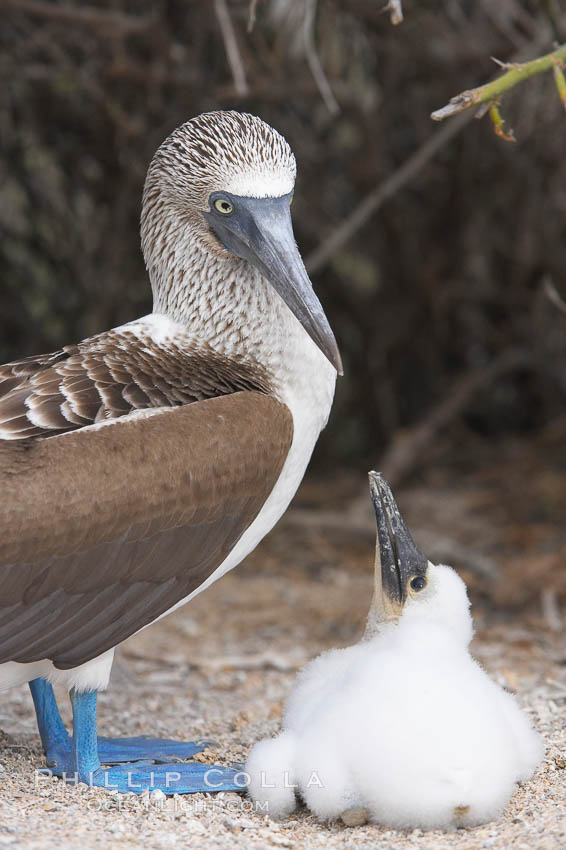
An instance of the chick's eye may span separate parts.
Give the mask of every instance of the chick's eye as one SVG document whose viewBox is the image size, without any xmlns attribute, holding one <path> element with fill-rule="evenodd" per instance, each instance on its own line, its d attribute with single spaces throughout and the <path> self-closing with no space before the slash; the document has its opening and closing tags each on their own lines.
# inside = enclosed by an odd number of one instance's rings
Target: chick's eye
<svg viewBox="0 0 566 850">
<path fill-rule="evenodd" d="M 425 577 L 421 576 L 414 576 L 410 581 L 410 588 L 414 591 L 420 591 L 424 589 L 427 585 L 427 581 Z"/>
<path fill-rule="evenodd" d="M 233 209 L 233 204 L 225 199 L 219 198 L 214 201 L 214 208 L 220 213 L 226 215 L 232 213 Z"/>
</svg>

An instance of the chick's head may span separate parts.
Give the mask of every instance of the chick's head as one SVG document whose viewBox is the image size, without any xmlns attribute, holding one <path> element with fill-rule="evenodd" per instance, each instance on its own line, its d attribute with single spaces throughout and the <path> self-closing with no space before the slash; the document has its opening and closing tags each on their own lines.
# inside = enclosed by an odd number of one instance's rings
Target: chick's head
<svg viewBox="0 0 566 850">
<path fill-rule="evenodd" d="M 453 569 L 447 566 L 432 564 L 418 549 L 403 519 L 387 482 L 379 473 L 370 472 L 370 489 L 377 520 L 377 530 L 374 595 L 368 619 L 367 635 L 371 636 L 385 624 L 400 624 L 421 620 L 435 623 L 449 630 L 454 639 L 466 647 L 474 634 L 465 584 Z"/>
</svg>

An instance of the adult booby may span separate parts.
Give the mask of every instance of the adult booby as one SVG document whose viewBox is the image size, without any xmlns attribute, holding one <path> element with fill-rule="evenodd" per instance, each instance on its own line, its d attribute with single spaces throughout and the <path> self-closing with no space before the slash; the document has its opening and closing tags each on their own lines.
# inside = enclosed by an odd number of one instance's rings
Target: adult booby
<svg viewBox="0 0 566 850">
<path fill-rule="evenodd" d="M 396 828 L 433 828 L 469 826 L 487 822 L 502 813 L 518 782 L 528 779 L 543 756 L 543 745 L 511 695 L 495 684 L 470 656 L 468 646 L 474 632 L 465 585 L 452 568 L 430 563 L 418 550 L 402 518 L 387 482 L 378 473 L 370 473 L 371 494 L 377 517 L 377 547 L 374 596 L 364 638 L 352 647 L 326 652 L 310 663 L 299 675 L 285 709 L 282 733 L 276 738 L 258 743 L 251 753 L 246 767 L 252 797 L 268 805 L 271 816 L 284 816 L 296 807 L 296 790 L 320 819 L 342 817 L 346 823 L 370 821 Z"/>
<path fill-rule="evenodd" d="M 334 336 L 313 289 L 294 241 L 290 213 L 296 170 L 295 159 L 285 139 L 260 119 L 247 114 L 220 111 L 201 115 L 178 128 L 159 148 L 150 164 L 144 188 L 141 221 L 142 248 L 153 291 L 153 314 L 53 353 L 12 362 L 0 369 L 0 689 L 29 681 L 43 746 L 52 772 L 127 791 L 153 786 L 169 793 L 231 788 L 232 771 L 216 772 L 209 783 L 206 765 L 176 762 L 203 748 L 196 744 L 146 739 L 96 740 L 96 694 L 107 686 L 115 645 L 196 595 L 237 564 L 257 545 L 285 511 L 301 480 L 319 434 L 327 422 L 341 361 Z M 61 721 L 50 682 L 69 687 L 73 713 L 73 734 L 69 736 Z"/>
</svg>

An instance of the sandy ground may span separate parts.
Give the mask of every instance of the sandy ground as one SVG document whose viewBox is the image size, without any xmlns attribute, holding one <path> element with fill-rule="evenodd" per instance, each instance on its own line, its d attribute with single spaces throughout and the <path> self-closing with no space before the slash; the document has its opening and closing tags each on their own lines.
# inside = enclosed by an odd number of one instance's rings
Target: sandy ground
<svg viewBox="0 0 566 850">
<path fill-rule="evenodd" d="M 218 744 L 207 755 L 218 762 L 242 761 L 257 740 L 278 730 L 284 702 L 299 666 L 323 649 L 355 642 L 361 634 L 372 588 L 372 547 L 370 535 L 356 528 L 352 534 L 331 534 L 315 522 L 305 522 L 311 497 L 307 489 L 297 507 L 246 563 L 186 607 L 126 642 L 117 658 L 109 691 L 99 700 L 100 732 L 109 735 L 149 734 L 183 738 L 213 737 Z M 526 609 L 495 608 L 484 593 L 474 593 L 475 655 L 498 681 L 514 692 L 544 737 L 547 747 L 546 759 L 534 779 L 518 789 L 502 819 L 481 827 L 449 833 L 387 830 L 375 825 L 348 828 L 339 823 L 319 824 L 304 808 L 286 822 L 275 822 L 254 811 L 249 799 L 232 794 L 171 798 L 164 804 L 146 797 L 118 797 L 101 789 L 72 788 L 55 779 L 37 779 L 33 769 L 43 763 L 30 698 L 25 686 L 0 696 L 0 846 L 23 848 L 137 848 L 200 847 L 371 848 L 513 848 L 519 850 L 566 848 L 566 644 L 563 633 L 541 616 L 538 603 Z M 66 695 L 58 693 L 65 720 L 70 720 Z M 472 588 L 486 581 L 476 575 Z M 454 511 L 453 498 L 445 505 Z"/>
</svg>

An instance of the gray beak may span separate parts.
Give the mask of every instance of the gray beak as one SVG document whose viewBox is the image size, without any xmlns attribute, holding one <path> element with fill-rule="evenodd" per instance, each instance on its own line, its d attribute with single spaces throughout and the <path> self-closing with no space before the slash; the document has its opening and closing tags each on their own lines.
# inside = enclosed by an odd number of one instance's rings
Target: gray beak
<svg viewBox="0 0 566 850">
<path fill-rule="evenodd" d="M 400 616 L 408 594 L 410 582 L 415 591 L 421 590 L 426 584 L 428 560 L 418 549 L 400 513 L 389 485 L 380 473 L 371 471 L 369 475 L 370 491 L 377 522 L 376 571 L 380 567 L 381 571 L 380 582 L 384 609 L 393 617 Z"/>
<path fill-rule="evenodd" d="M 334 335 L 310 281 L 294 239 L 290 211 L 291 194 L 282 197 L 260 199 L 237 196 L 222 192 L 210 195 L 210 208 L 203 215 L 225 248 L 254 265 L 275 289 L 312 339 L 341 376 L 343 372 L 341 358 Z M 228 214 L 217 211 L 215 201 L 226 201 L 233 208 Z"/>
</svg>

